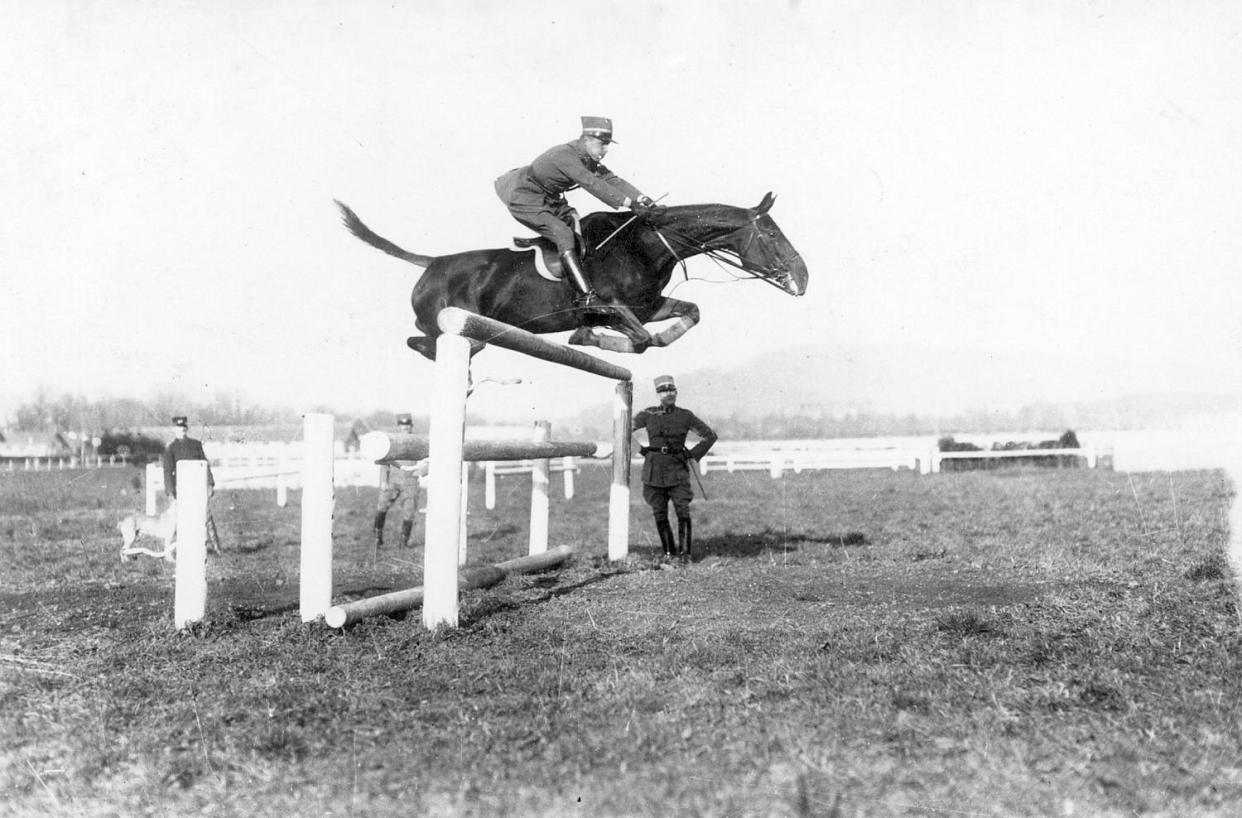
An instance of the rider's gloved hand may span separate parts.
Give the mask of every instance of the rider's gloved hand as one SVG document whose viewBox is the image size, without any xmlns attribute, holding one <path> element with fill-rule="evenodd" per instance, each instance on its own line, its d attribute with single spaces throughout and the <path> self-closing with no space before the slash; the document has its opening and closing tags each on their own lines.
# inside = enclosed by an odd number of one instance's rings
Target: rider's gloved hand
<svg viewBox="0 0 1242 818">
<path fill-rule="evenodd" d="M 667 209 L 665 206 L 654 203 L 650 198 L 643 196 L 631 203 L 630 208 L 634 213 L 643 218 L 657 218 L 663 215 Z"/>
</svg>

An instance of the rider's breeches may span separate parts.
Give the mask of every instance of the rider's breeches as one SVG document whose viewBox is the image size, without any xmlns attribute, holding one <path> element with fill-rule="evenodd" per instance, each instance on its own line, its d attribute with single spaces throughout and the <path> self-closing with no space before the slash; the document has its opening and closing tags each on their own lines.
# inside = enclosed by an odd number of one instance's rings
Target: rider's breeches
<svg viewBox="0 0 1242 818">
<path fill-rule="evenodd" d="M 678 519 L 690 519 L 690 504 L 693 498 L 693 491 L 687 482 L 671 486 L 661 486 L 643 485 L 643 499 L 652 509 L 654 518 L 657 523 L 668 521 L 668 501 L 672 501 L 676 515 Z"/>
<path fill-rule="evenodd" d="M 418 487 L 392 485 L 382 490 L 379 494 L 376 508 L 377 514 L 386 514 L 393 505 L 399 502 L 400 507 L 404 520 L 411 521 L 416 518 L 416 502 Z"/>
<path fill-rule="evenodd" d="M 576 251 L 577 247 L 575 234 L 572 224 L 572 216 L 567 215 L 568 222 L 552 212 L 544 210 L 535 211 L 524 208 L 510 208 L 510 212 L 516 220 L 555 243 L 559 254 Z"/>
</svg>

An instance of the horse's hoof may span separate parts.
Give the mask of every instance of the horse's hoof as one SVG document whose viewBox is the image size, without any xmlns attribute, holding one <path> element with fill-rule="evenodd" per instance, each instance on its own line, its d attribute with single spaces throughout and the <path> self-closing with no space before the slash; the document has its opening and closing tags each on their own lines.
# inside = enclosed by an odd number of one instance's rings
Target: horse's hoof
<svg viewBox="0 0 1242 818">
<path fill-rule="evenodd" d="M 571 345 L 592 345 L 595 334 L 591 329 L 584 327 L 580 327 L 573 332 L 567 342 Z"/>
<path fill-rule="evenodd" d="M 435 360 L 435 343 L 434 339 L 423 336 L 409 336 L 406 342 L 408 347 L 431 360 Z"/>
</svg>

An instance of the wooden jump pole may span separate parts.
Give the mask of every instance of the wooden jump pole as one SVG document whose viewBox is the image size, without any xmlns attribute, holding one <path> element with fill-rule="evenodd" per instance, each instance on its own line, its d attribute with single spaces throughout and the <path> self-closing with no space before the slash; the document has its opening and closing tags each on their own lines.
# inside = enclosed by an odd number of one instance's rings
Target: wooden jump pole
<svg viewBox="0 0 1242 818">
<path fill-rule="evenodd" d="M 517 440 L 462 440 L 462 460 L 468 462 L 503 461 L 566 457 L 592 457 L 598 448 L 594 442 L 558 441 L 537 442 Z M 432 442 L 431 435 L 402 434 L 374 431 L 360 436 L 360 452 L 365 459 L 381 463 L 389 463 L 397 461 L 416 461 L 430 456 Z"/>
<path fill-rule="evenodd" d="M 458 588 L 462 590 L 489 587 L 498 583 L 510 574 L 531 572 L 556 566 L 568 559 L 573 553 L 572 546 L 559 546 L 538 555 L 521 557 L 490 566 L 464 570 L 458 575 Z M 420 586 L 333 607 L 325 615 L 325 623 L 334 628 L 345 627 L 367 617 L 409 610 L 422 604 L 425 596 L 424 588 Z"/>
<path fill-rule="evenodd" d="M 174 620 L 177 631 L 204 620 L 206 607 L 206 540 L 208 491 L 207 484 L 207 463 L 203 461 L 182 460 L 177 463 L 177 482 L 178 498 L 176 508 L 176 554 L 174 608 Z"/>
<path fill-rule="evenodd" d="M 303 622 L 313 621 L 324 614 L 331 606 L 332 586 L 332 534 L 334 491 L 334 419 L 331 414 L 309 413 L 304 416 L 304 442 L 303 447 L 300 568 L 300 613 Z"/>
<path fill-rule="evenodd" d="M 438 324 L 442 332 L 457 335 L 488 344 L 509 349 L 532 357 L 620 381 L 633 380 L 629 369 L 595 358 L 581 351 L 554 343 L 522 329 L 454 307 L 447 307 L 439 313 Z"/>
</svg>

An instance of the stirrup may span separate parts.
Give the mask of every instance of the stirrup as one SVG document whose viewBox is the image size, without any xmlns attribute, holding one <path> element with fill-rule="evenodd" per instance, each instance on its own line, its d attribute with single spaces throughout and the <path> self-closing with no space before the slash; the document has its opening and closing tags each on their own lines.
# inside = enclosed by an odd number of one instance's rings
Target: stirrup
<svg viewBox="0 0 1242 818">
<path fill-rule="evenodd" d="M 598 294 L 593 289 L 586 292 L 576 295 L 573 301 L 575 307 L 589 309 L 599 308 L 601 306 Z"/>
</svg>

